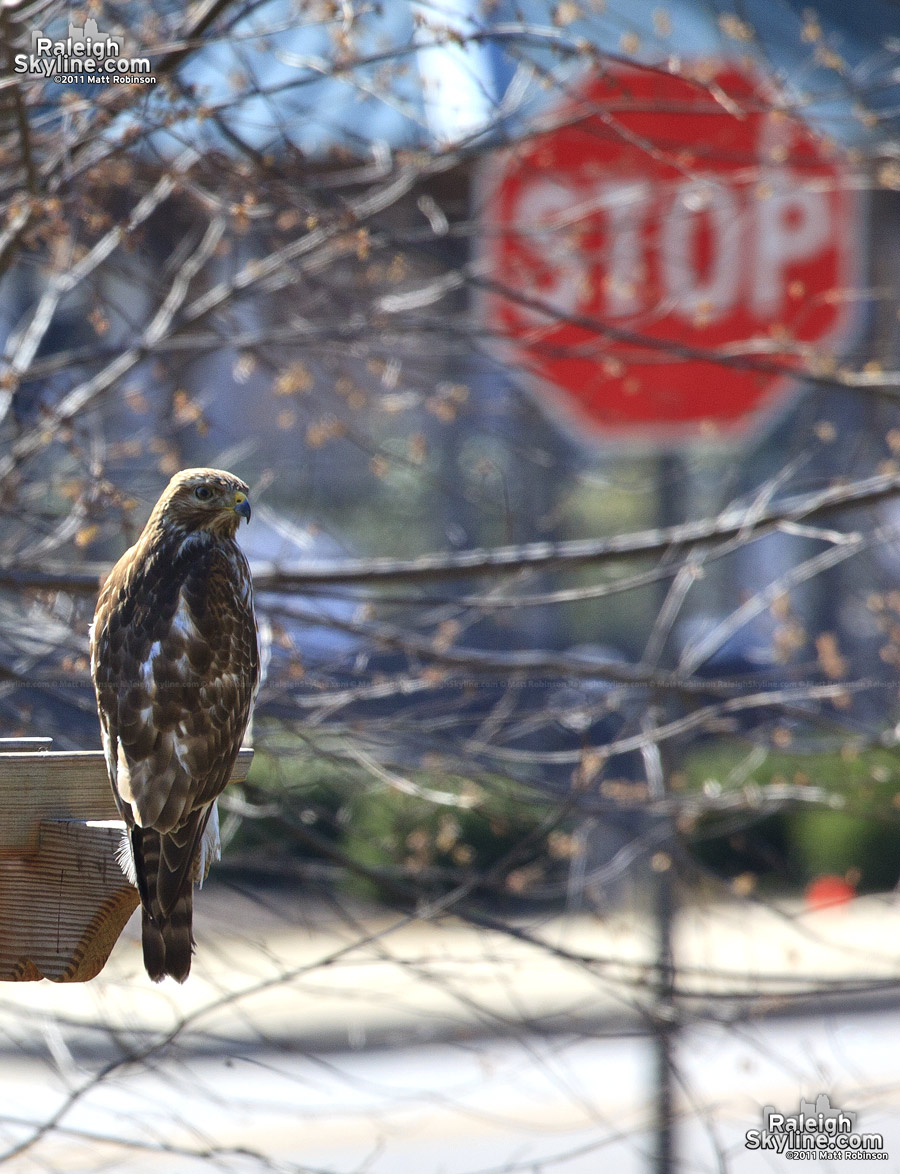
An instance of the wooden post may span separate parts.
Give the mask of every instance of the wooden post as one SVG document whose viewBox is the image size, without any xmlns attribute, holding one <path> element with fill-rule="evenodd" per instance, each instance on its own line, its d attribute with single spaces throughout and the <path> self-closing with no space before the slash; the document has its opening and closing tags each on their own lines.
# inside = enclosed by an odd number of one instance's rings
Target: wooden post
<svg viewBox="0 0 900 1174">
<path fill-rule="evenodd" d="M 28 981 L 46 978 L 59 982 L 86 981 L 98 975 L 138 902 L 138 893 L 120 871 L 115 855 L 124 827 L 112 796 L 104 757 L 101 751 L 54 752 L 44 749 L 45 740 L 33 739 L 30 747 L 7 752 L 7 739 L 0 750 L 0 981 Z M 247 776 L 254 751 L 241 749 L 230 781 L 243 781 Z"/>
</svg>

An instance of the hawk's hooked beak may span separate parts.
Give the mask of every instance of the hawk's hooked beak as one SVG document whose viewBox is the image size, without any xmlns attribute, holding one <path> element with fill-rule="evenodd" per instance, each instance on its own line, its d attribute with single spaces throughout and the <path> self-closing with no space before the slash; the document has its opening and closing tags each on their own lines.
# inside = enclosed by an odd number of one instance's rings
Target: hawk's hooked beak
<svg viewBox="0 0 900 1174">
<path fill-rule="evenodd" d="M 238 491 L 234 497 L 234 511 L 249 523 L 251 516 L 251 508 L 248 497 L 242 492 Z"/>
</svg>

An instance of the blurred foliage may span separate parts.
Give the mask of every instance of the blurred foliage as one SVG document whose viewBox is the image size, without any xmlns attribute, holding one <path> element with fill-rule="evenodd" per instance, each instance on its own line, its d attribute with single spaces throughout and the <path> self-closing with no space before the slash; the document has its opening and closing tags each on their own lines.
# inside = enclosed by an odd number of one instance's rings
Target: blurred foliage
<svg viewBox="0 0 900 1174">
<path fill-rule="evenodd" d="M 686 791 L 713 793 L 743 792 L 746 802 L 737 813 L 704 815 L 690 830 L 688 840 L 700 864 L 746 888 L 756 879 L 766 890 L 795 891 L 823 874 L 846 875 L 859 891 L 882 891 L 894 888 L 900 876 L 900 755 L 890 750 L 846 747 L 827 753 L 788 754 L 771 750 L 737 785 L 733 781 L 747 759 L 746 747 L 736 742 L 724 742 L 694 750 L 687 757 L 681 779 Z M 761 789 L 769 786 L 797 788 L 798 798 L 784 802 L 776 813 L 767 810 Z M 807 790 L 813 803 L 799 797 Z"/>
<path fill-rule="evenodd" d="M 244 796 L 254 809 L 243 807 L 243 817 L 233 832 L 228 855 L 254 867 L 279 862 L 339 862 L 349 888 L 395 902 L 415 893 L 416 899 L 460 885 L 475 895 L 527 899 L 539 896 L 546 881 L 558 881 L 571 850 L 571 837 L 561 828 L 565 818 L 520 785 L 508 779 L 480 777 L 478 783 L 438 772 L 410 771 L 400 781 L 422 791 L 418 794 L 407 794 L 376 779 L 356 765 L 301 750 L 285 751 L 283 746 L 276 752 L 256 752 L 251 783 L 243 787 Z M 437 802 L 428 793 L 438 791 L 445 801 Z"/>
<path fill-rule="evenodd" d="M 560 880 L 577 849 L 572 816 L 549 819 L 547 802 L 514 781 L 497 777 L 475 783 L 436 772 L 416 771 L 406 780 L 414 786 L 441 791 L 472 806 L 443 806 L 427 796 L 400 793 L 357 766 L 300 750 L 258 753 L 247 798 L 263 813 L 242 819 L 228 852 L 251 865 L 275 858 L 299 861 L 342 860 L 353 889 L 396 902 L 407 882 L 421 895 L 463 885 L 477 895 L 499 898 L 549 899 L 559 907 L 567 892 Z M 691 751 L 676 779 L 680 793 L 734 794 L 745 801 L 725 814 L 706 814 L 691 823 L 683 839 L 697 865 L 742 889 L 758 887 L 771 893 L 794 894 L 822 874 L 847 875 L 861 892 L 894 888 L 900 875 L 900 758 L 890 751 L 875 750 L 801 754 L 770 753 L 737 787 L 731 781 L 747 758 L 745 745 L 733 740 Z M 763 800 L 766 786 L 825 791 L 812 802 L 781 800 L 775 812 Z"/>
</svg>

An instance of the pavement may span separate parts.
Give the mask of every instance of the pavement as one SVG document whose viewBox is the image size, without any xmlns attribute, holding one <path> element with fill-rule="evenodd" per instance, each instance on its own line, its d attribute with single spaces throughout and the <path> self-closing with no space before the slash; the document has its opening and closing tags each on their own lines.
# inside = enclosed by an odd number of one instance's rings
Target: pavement
<svg viewBox="0 0 900 1174">
<path fill-rule="evenodd" d="M 207 886 L 196 898 L 197 953 L 189 982 L 152 984 L 141 968 L 138 916 L 131 920 L 100 977 L 84 984 L 6 983 L 0 990 L 0 1049 L 20 1053 L 44 1052 L 54 1041 L 75 1052 L 153 1043 L 177 1034 L 181 1045 L 214 1052 L 292 1042 L 311 1051 L 509 1035 L 523 1028 L 543 1034 L 611 1026 L 618 1030 L 645 1030 L 655 947 L 655 928 L 645 915 L 626 911 L 604 918 L 583 914 L 512 920 L 517 938 L 447 917 L 431 922 L 346 900 L 330 905 L 294 892 L 253 889 L 238 891 L 220 884 Z M 900 899 L 891 894 L 859 898 L 839 907 L 813 912 L 796 903 L 759 904 L 745 901 L 691 905 L 680 911 L 672 934 L 683 1013 L 725 1019 L 743 1013 L 798 1013 L 815 1009 L 826 997 L 845 1001 L 865 995 L 892 1001 L 900 992 Z"/>
</svg>

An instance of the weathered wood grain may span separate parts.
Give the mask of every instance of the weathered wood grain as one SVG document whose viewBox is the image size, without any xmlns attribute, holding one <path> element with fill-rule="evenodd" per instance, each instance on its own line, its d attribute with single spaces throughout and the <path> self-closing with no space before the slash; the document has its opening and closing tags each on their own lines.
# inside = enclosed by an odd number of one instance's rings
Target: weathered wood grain
<svg viewBox="0 0 900 1174">
<path fill-rule="evenodd" d="M 83 981 L 95 977 L 103 967 L 114 944 L 138 902 L 137 892 L 125 879 L 115 860 L 115 851 L 122 837 L 122 828 L 90 826 L 79 820 L 51 820 L 42 822 L 37 829 L 38 851 L 27 856 L 5 855 L 0 859 L 0 980 L 32 980 L 45 977 L 57 981 Z"/>
</svg>

